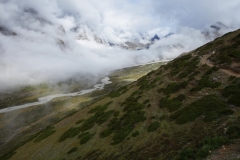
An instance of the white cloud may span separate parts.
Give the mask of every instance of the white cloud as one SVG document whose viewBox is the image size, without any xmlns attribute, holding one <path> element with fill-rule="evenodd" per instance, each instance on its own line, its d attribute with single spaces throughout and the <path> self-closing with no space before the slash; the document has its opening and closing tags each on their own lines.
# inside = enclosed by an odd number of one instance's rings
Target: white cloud
<svg viewBox="0 0 240 160">
<path fill-rule="evenodd" d="M 52 82 L 65 80 L 71 77 L 79 77 L 87 75 L 98 75 L 107 71 L 140 63 L 144 63 L 156 60 L 176 57 L 181 53 L 191 50 L 209 41 L 201 34 L 201 29 L 219 21 L 232 28 L 225 30 L 220 30 L 221 34 L 239 27 L 240 21 L 239 17 L 240 13 L 240 2 L 236 0 L 227 1 L 223 0 L 202 1 L 182 0 L 177 1 L 173 0 L 166 1 L 152 0 L 145 1 L 141 0 L 124 0 L 120 1 L 110 0 L 101 1 L 97 0 L 43 0 L 39 1 L 25 0 L 11 0 L 7 1 L 0 1 L 0 26 L 17 33 L 17 36 L 6 36 L 0 33 L 0 91 L 7 88 L 25 84 L 32 84 L 49 81 Z M 94 42 L 94 34 L 112 43 L 120 43 L 132 38 L 136 38 L 141 40 L 141 42 L 146 43 L 146 39 L 141 39 L 144 36 L 149 39 L 157 33 L 162 39 L 147 50 L 135 51 L 127 51 L 116 47 L 112 48 Z M 73 32 L 72 28 L 82 26 L 88 27 L 88 34 L 91 41 L 82 41 L 76 39 L 80 30 Z M 162 38 L 172 32 L 176 34 L 166 38 Z"/>
</svg>

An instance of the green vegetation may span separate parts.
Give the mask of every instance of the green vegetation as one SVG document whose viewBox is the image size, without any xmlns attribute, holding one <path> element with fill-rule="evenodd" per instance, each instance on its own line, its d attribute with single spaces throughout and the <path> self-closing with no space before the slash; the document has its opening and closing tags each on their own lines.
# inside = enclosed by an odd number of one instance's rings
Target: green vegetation
<svg viewBox="0 0 240 160">
<path fill-rule="evenodd" d="M 66 153 L 69 154 L 70 154 L 77 151 L 78 149 L 79 148 L 75 147 L 71 149 Z"/>
<path fill-rule="evenodd" d="M 119 111 L 115 111 L 113 114 L 113 116 L 118 117 L 120 113 Z"/>
<path fill-rule="evenodd" d="M 153 80 L 152 83 L 153 84 L 154 84 L 159 81 L 160 81 L 162 77 L 160 76 L 159 76 Z"/>
<path fill-rule="evenodd" d="M 128 110 L 128 112 L 124 115 L 123 116 L 119 121 L 117 120 L 113 126 L 112 130 L 113 129 L 115 128 L 117 123 L 118 123 L 121 125 L 116 128 L 115 133 L 113 137 L 113 143 L 111 144 L 118 144 L 124 140 L 132 131 L 134 128 L 135 124 L 142 122 L 146 120 L 146 117 L 144 115 L 145 112 L 143 111 L 138 107 L 134 109 L 136 110 Z"/>
<path fill-rule="evenodd" d="M 123 94 L 128 90 L 127 87 L 128 86 L 124 86 L 120 88 L 116 91 L 111 92 L 109 95 L 109 97 L 114 98 L 118 97 Z"/>
<path fill-rule="evenodd" d="M 83 132 L 88 130 L 92 128 L 96 122 L 99 126 L 100 125 L 106 121 L 109 117 L 111 115 L 116 111 L 111 110 L 106 112 L 103 112 L 105 111 L 101 109 L 97 111 L 94 115 L 90 117 L 86 120 L 83 123 L 80 127 L 80 130 L 83 131 Z"/>
<path fill-rule="evenodd" d="M 59 142 L 61 142 L 68 138 L 70 138 L 74 137 L 80 133 L 80 127 L 74 128 L 72 127 L 68 130 L 60 137 Z"/>
<path fill-rule="evenodd" d="M 43 131 L 41 133 L 34 141 L 35 142 L 39 142 L 44 139 L 45 139 L 50 136 L 55 132 L 55 130 L 53 126 L 50 126 L 48 127 Z"/>
<path fill-rule="evenodd" d="M 240 77 L 235 78 L 232 82 L 232 84 L 239 84 L 240 86 Z"/>
<path fill-rule="evenodd" d="M 181 78 L 185 78 L 189 75 L 188 72 L 181 72 L 178 76 L 178 78 L 183 79 Z"/>
<path fill-rule="evenodd" d="M 95 114 L 96 123 L 99 125 L 100 125 L 106 121 L 109 117 L 111 115 L 116 111 L 113 110 L 109 110 L 111 111 L 104 112 L 103 111 L 101 115 L 100 112 L 96 112 L 99 114 Z"/>
<path fill-rule="evenodd" d="M 139 87 L 140 85 L 140 90 L 149 90 L 157 85 L 155 84 L 159 79 L 160 81 L 160 77 L 153 81 L 155 82 L 153 83 L 150 81 L 149 81 L 147 76 L 143 76 L 145 77 L 140 78 L 137 84 Z"/>
<path fill-rule="evenodd" d="M 185 72 L 190 73 L 196 72 L 195 71 L 195 70 L 199 62 L 199 61 L 198 57 L 196 57 L 192 58 L 189 62 L 186 63 L 185 69 L 184 67 Z"/>
<path fill-rule="evenodd" d="M 171 66 L 172 69 L 173 67 L 176 68 L 180 68 L 185 67 L 188 60 L 192 58 L 191 54 L 187 54 L 187 55 L 182 56 L 174 60 L 173 61 L 170 66 Z"/>
<path fill-rule="evenodd" d="M 144 101 L 143 104 L 147 104 L 151 101 L 148 99 Z"/>
<path fill-rule="evenodd" d="M 215 45 L 215 43 L 214 42 L 210 42 L 206 44 L 203 48 L 204 51 L 205 49 L 205 51 L 210 49 L 214 47 Z"/>
<path fill-rule="evenodd" d="M 208 75 L 213 74 L 211 73 L 215 72 L 219 70 L 219 68 L 215 66 L 213 67 L 212 67 L 204 74 Z"/>
<path fill-rule="evenodd" d="M 202 159 L 207 157 L 208 156 L 210 152 L 209 151 L 216 149 L 225 144 L 228 143 L 228 139 L 224 137 L 218 136 L 220 137 L 216 137 L 210 138 L 212 137 L 207 137 L 203 138 L 203 140 L 195 147 L 197 148 L 186 148 L 182 150 L 181 151 L 179 155 L 178 160 L 198 159 Z"/>
<path fill-rule="evenodd" d="M 204 116 L 204 119 L 203 120 L 207 122 L 215 120 L 220 117 L 226 115 L 232 114 L 234 112 L 233 111 L 226 108 L 226 104 L 225 103 L 222 99 L 217 97 L 214 95 L 208 95 L 210 96 L 206 96 L 194 102 L 189 105 L 178 111 L 174 114 L 170 116 L 171 119 L 176 121 L 177 124 L 183 124 L 194 120 L 198 117 L 202 115 Z"/>
<path fill-rule="evenodd" d="M 240 60 L 240 41 L 238 35 L 233 38 L 232 37 L 231 43 L 226 43 L 223 45 L 217 47 L 219 47 L 218 50 L 219 53 L 217 55 L 211 56 L 211 60 L 217 62 L 219 64 L 230 64 L 234 61 L 235 61 L 239 62 Z"/>
<path fill-rule="evenodd" d="M 186 96 L 184 94 L 180 94 L 180 95 L 172 99 L 170 99 L 167 97 L 161 99 L 159 105 L 161 106 L 159 107 L 166 108 L 171 112 L 175 111 L 181 107 L 182 106 L 182 102 L 185 98 Z"/>
<path fill-rule="evenodd" d="M 102 112 L 105 111 L 112 102 L 113 101 L 109 102 L 106 104 L 102 106 L 101 105 L 97 106 L 89 111 L 88 113 L 94 113 L 98 111 L 98 112 Z"/>
<path fill-rule="evenodd" d="M 121 117 L 117 118 L 117 116 L 114 116 L 110 121 L 107 128 L 102 132 L 100 133 L 100 137 L 103 138 L 107 137 L 113 133 L 114 134 L 112 140 L 114 141 L 110 144 L 114 145 L 118 144 L 124 140 L 134 129 L 134 127 L 137 123 L 142 122 L 146 120 L 145 113 L 142 109 L 145 108 L 145 105 L 140 103 L 138 103 L 139 96 L 135 98 L 138 92 L 136 91 L 122 103 L 122 106 L 124 106 L 123 111 L 125 114 L 124 113 Z"/>
<path fill-rule="evenodd" d="M 107 137 L 112 134 L 113 130 L 110 129 L 112 128 L 108 128 L 106 129 L 102 132 L 100 133 L 100 137 L 103 138 Z"/>
<path fill-rule="evenodd" d="M 163 90 L 165 94 L 169 94 L 174 93 L 180 90 L 181 89 L 185 88 L 187 86 L 187 82 L 183 82 L 177 83 L 175 82 L 170 84 L 167 86 L 168 87 Z"/>
<path fill-rule="evenodd" d="M 1 160 L 7 160 L 11 158 L 16 152 L 14 151 L 10 151 L 12 152 L 9 152 L 0 157 Z"/>
<path fill-rule="evenodd" d="M 229 103 L 234 105 L 240 107 L 240 94 L 235 94 L 231 96 L 228 101 Z"/>
<path fill-rule="evenodd" d="M 132 137 L 137 137 L 139 134 L 138 130 L 137 132 L 136 130 L 133 134 L 132 132 Z"/>
<path fill-rule="evenodd" d="M 186 96 L 183 94 L 181 94 L 179 95 L 173 99 L 180 101 L 181 101 L 185 100 Z"/>
<path fill-rule="evenodd" d="M 147 131 L 149 132 L 153 132 L 157 130 L 159 128 L 160 124 L 159 122 L 155 121 L 153 122 L 148 126 Z"/>
<path fill-rule="evenodd" d="M 80 119 L 80 120 L 76 122 L 76 124 L 80 124 L 85 121 L 83 120 L 85 119 Z"/>
<path fill-rule="evenodd" d="M 216 88 L 220 86 L 221 84 L 220 82 L 216 82 L 212 80 L 211 81 L 209 76 L 203 76 L 198 82 L 198 86 L 195 87 L 191 89 L 191 92 L 198 91 L 199 91 L 206 87 L 212 88 Z"/>
<path fill-rule="evenodd" d="M 169 111 L 172 112 L 178 109 L 182 106 L 182 103 L 176 98 L 170 99 L 166 98 L 162 98 L 160 102 L 160 107 L 168 108 Z"/>
<path fill-rule="evenodd" d="M 96 116 L 92 116 L 90 117 L 84 121 L 80 127 L 80 130 L 83 131 L 83 132 L 88 130 L 92 128 L 94 125 L 97 119 L 97 117 Z"/>
<path fill-rule="evenodd" d="M 237 77 L 233 76 L 230 76 L 228 80 L 228 81 L 232 81 Z"/>
<path fill-rule="evenodd" d="M 181 78 L 186 78 L 190 73 L 194 72 L 196 67 L 199 62 L 198 58 L 196 57 L 192 58 L 191 54 L 189 54 L 184 56 L 183 56 L 174 60 L 172 63 L 168 64 L 172 69 L 169 75 L 173 77 L 176 77 L 174 76 L 178 75 L 178 78 L 183 79 Z"/>
<path fill-rule="evenodd" d="M 240 126 L 233 125 L 235 126 L 230 126 L 227 131 L 226 133 L 230 139 L 233 139 L 240 138 Z"/>
<path fill-rule="evenodd" d="M 80 143 L 81 145 L 87 143 L 94 135 L 95 134 L 91 134 L 88 132 L 84 132 L 86 133 L 82 133 L 81 136 L 80 134 L 78 138 L 80 138 Z"/>
<path fill-rule="evenodd" d="M 67 118 L 68 117 L 72 116 L 76 113 L 78 112 L 76 111 L 71 111 L 71 112 L 59 120 L 58 122 L 62 121 L 62 120 Z"/>
<path fill-rule="evenodd" d="M 16 152 L 17 148 L 18 148 L 31 141 L 37 137 L 41 132 L 39 132 L 29 137 L 25 140 L 21 142 L 17 145 L 14 147 L 8 152 L 2 156 L 0 158 L 2 160 L 7 160 L 11 158 Z"/>
<path fill-rule="evenodd" d="M 238 84 L 236 85 L 230 85 L 224 88 L 222 92 L 222 95 L 225 97 L 227 97 L 231 95 L 238 94 L 240 93 L 240 85 Z"/>
<path fill-rule="evenodd" d="M 99 126 L 100 125 L 107 121 L 107 120 L 113 113 L 118 114 L 113 110 L 112 110 L 105 112 L 105 111 L 112 102 L 110 102 L 102 106 L 101 105 L 97 106 L 89 111 L 89 113 L 95 113 L 95 114 L 84 121 L 83 120 L 82 124 L 79 128 L 79 130 L 83 132 L 88 130 L 92 128 L 96 122 Z"/>
<path fill-rule="evenodd" d="M 230 85 L 224 88 L 222 92 L 222 95 L 225 97 L 230 97 L 228 101 L 228 103 L 238 106 L 240 106 L 240 98 L 239 100 L 240 92 L 240 83 L 236 84 Z"/>
<path fill-rule="evenodd" d="M 166 117 L 166 115 L 162 115 L 159 119 L 161 121 L 165 119 Z"/>
<path fill-rule="evenodd" d="M 186 149 L 182 149 L 179 155 L 178 160 L 182 160 L 195 159 L 195 151 L 191 148 L 184 148 Z"/>
</svg>

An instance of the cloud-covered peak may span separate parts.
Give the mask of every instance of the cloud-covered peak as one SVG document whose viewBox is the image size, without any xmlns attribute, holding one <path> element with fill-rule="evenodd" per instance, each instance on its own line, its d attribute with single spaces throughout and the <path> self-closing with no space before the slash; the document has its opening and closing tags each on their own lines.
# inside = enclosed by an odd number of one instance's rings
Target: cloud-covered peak
<svg viewBox="0 0 240 160">
<path fill-rule="evenodd" d="M 33 84 L 44 82 L 56 82 L 75 77 L 79 79 L 87 75 L 91 75 L 98 76 L 107 71 L 141 63 L 173 58 L 184 52 L 191 50 L 227 32 L 237 29 L 240 26 L 239 11 L 240 3 L 238 0 L 225 1 L 226 0 L 198 1 L 184 0 L 178 1 L 172 0 L 166 1 L 160 0 L 150 0 L 146 1 L 140 0 L 123 0 L 119 1 L 107 0 L 102 1 L 92 0 L 43 0 L 39 1 L 25 0 L 1 0 L 0 5 L 0 68 L 1 72 L 0 77 L 0 91 L 12 87 L 20 85 Z M 157 34 L 160 40 L 152 42 L 151 41 Z M 122 48 L 129 48 L 131 47 L 135 50 L 125 50 Z"/>
</svg>

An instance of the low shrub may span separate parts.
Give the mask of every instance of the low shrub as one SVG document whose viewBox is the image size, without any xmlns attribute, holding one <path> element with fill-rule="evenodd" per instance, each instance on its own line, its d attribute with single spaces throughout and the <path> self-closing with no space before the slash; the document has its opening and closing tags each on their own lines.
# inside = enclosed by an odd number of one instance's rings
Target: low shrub
<svg viewBox="0 0 240 160">
<path fill-rule="evenodd" d="M 186 78 L 188 76 L 188 72 L 181 72 L 178 76 L 178 78 L 183 79 L 181 78 Z"/>
<path fill-rule="evenodd" d="M 143 104 L 146 104 L 150 102 L 150 100 L 148 99 L 144 101 Z"/>
<path fill-rule="evenodd" d="M 80 128 L 81 132 L 82 130 L 83 132 L 88 130 L 92 128 L 94 125 L 96 121 L 96 117 L 94 116 L 92 116 L 90 117 L 82 123 L 82 124 Z"/>
<path fill-rule="evenodd" d="M 182 94 L 178 95 L 178 96 L 173 99 L 175 100 L 181 101 L 185 100 L 186 96 L 183 94 Z"/>
<path fill-rule="evenodd" d="M 51 127 L 47 127 L 44 131 L 42 131 L 40 135 L 38 135 L 34 141 L 35 142 L 39 142 L 44 139 L 45 139 L 50 136 L 56 131 L 53 126 L 49 126 Z"/>
<path fill-rule="evenodd" d="M 85 119 L 82 119 L 78 121 L 77 120 L 76 124 L 80 124 L 85 121 L 83 120 Z"/>
<path fill-rule="evenodd" d="M 59 142 L 61 142 L 68 138 L 70 138 L 74 137 L 79 134 L 80 130 L 80 127 L 74 128 L 73 127 L 71 128 L 64 133 L 59 139 Z"/>
<path fill-rule="evenodd" d="M 110 144 L 114 145 L 118 144 L 124 140 L 134 129 L 136 124 L 140 122 L 146 121 L 145 112 L 141 110 L 145 108 L 145 105 L 141 103 L 138 102 L 139 96 L 138 97 L 134 97 L 137 96 L 139 92 L 137 91 L 136 91 L 122 103 L 122 106 L 124 106 L 123 110 L 124 114 L 120 117 L 114 116 L 110 121 L 107 128 L 102 132 L 100 133 L 100 137 L 103 138 L 104 138 L 112 134 L 113 133 L 112 143 Z M 97 115 L 100 116 L 102 115 Z"/>
<path fill-rule="evenodd" d="M 233 126 L 230 126 L 227 131 L 226 133 L 230 139 L 235 139 L 240 138 L 240 126 L 235 126 L 237 125 Z"/>
<path fill-rule="evenodd" d="M 108 104 L 102 105 L 104 106 L 99 105 L 89 111 L 88 113 L 94 113 L 98 111 L 101 112 L 105 111 L 112 102 L 113 101 L 106 103 Z"/>
<path fill-rule="evenodd" d="M 178 160 L 198 159 L 202 159 L 206 158 L 209 154 L 210 153 L 209 151 L 216 149 L 223 145 L 228 143 L 228 139 L 224 137 L 218 136 L 220 137 L 207 137 L 203 138 L 203 140 L 197 144 L 196 148 L 188 148 L 181 150 L 181 151 L 178 157 Z"/>
<path fill-rule="evenodd" d="M 132 132 L 132 137 L 137 137 L 139 134 L 138 130 L 137 132 L 136 130 L 133 134 Z"/>
<path fill-rule="evenodd" d="M 79 148 L 75 147 L 71 149 L 66 153 L 69 154 L 70 154 L 77 151 L 78 149 Z"/>
<path fill-rule="evenodd" d="M 187 86 L 187 82 L 184 82 L 178 83 L 175 82 L 170 84 L 167 86 L 168 87 L 164 89 L 164 93 L 167 94 L 175 93 L 176 92 L 183 88 L 185 88 Z"/>
<path fill-rule="evenodd" d="M 235 78 L 232 82 L 232 84 L 236 84 L 240 85 L 240 77 Z"/>
<path fill-rule="evenodd" d="M 236 85 L 230 85 L 224 88 L 222 92 L 222 95 L 225 97 L 227 97 L 231 95 L 240 93 L 240 85 L 238 84 L 234 84 Z"/>
<path fill-rule="evenodd" d="M 107 121 L 107 119 L 116 111 L 112 110 L 105 112 L 102 110 L 98 110 L 94 115 L 88 118 L 88 119 L 84 121 L 80 128 L 81 132 L 82 130 L 83 132 L 88 130 L 92 128 L 96 122 L 99 126 L 100 125 Z"/>
<path fill-rule="evenodd" d="M 117 130 L 114 135 L 112 140 L 114 141 L 110 144 L 114 145 L 118 144 L 124 140 L 132 131 L 134 128 L 135 127 L 131 125 L 133 124 L 126 124 L 128 125 L 123 125 L 120 130 Z"/>
<path fill-rule="evenodd" d="M 109 97 L 112 98 L 118 97 L 122 94 L 118 91 L 114 91 L 109 93 Z"/>
<path fill-rule="evenodd" d="M 187 149 L 182 149 L 179 155 L 178 160 L 182 160 L 195 159 L 195 151 L 191 148 L 185 148 Z"/>
<path fill-rule="evenodd" d="M 236 49 L 234 49 L 230 51 L 228 55 L 235 60 L 236 60 L 240 61 L 240 51 Z"/>
<path fill-rule="evenodd" d="M 113 130 L 110 128 L 105 129 L 103 132 L 100 133 L 100 137 L 103 138 L 107 137 L 113 133 Z"/>
<path fill-rule="evenodd" d="M 113 114 L 114 118 L 115 117 L 119 116 L 120 112 L 119 111 L 115 111 Z"/>
<path fill-rule="evenodd" d="M 213 74 L 211 73 L 215 72 L 219 70 L 219 68 L 215 66 L 213 67 L 212 67 L 204 74 L 208 75 Z"/>
<path fill-rule="evenodd" d="M 111 114 L 112 115 L 115 111 L 113 110 L 109 110 L 111 111 L 104 112 L 100 113 L 102 112 L 97 112 L 100 114 L 97 114 L 94 116 L 96 120 L 94 121 L 99 125 L 100 125 L 107 121 L 107 120 Z"/>
<path fill-rule="evenodd" d="M 110 93 L 109 92 L 109 97 L 114 98 L 118 97 L 123 94 L 127 91 L 127 86 L 122 86 L 122 87 L 117 90 L 118 91 L 114 91 Z"/>
<path fill-rule="evenodd" d="M 194 120 L 198 117 L 202 115 L 206 116 L 205 117 L 203 120 L 209 122 L 207 121 L 212 121 L 217 119 L 218 118 L 227 114 L 231 114 L 234 112 L 232 112 L 226 108 L 226 104 L 223 100 L 219 98 L 214 95 L 209 95 L 204 97 L 188 105 L 182 109 L 178 111 L 174 114 L 170 116 L 170 119 L 175 120 L 177 124 L 183 124 Z"/>
<path fill-rule="evenodd" d="M 220 86 L 222 84 L 219 82 L 217 82 L 210 80 L 210 77 L 205 75 L 206 76 L 203 76 L 201 80 L 198 81 L 198 86 L 195 87 L 190 90 L 191 92 L 198 91 L 199 91 L 206 87 L 212 88 L 216 88 Z"/>
<path fill-rule="evenodd" d="M 240 107 L 240 94 L 235 94 L 233 95 L 229 98 L 228 103 L 232 104 L 236 106 Z"/>
<path fill-rule="evenodd" d="M 169 64 L 166 64 L 168 65 L 166 66 L 171 65 L 171 68 L 176 68 L 177 69 L 178 68 L 185 67 L 188 60 L 190 60 L 192 58 L 191 54 L 187 54 L 189 55 L 180 56 L 182 57 L 177 58 L 174 60 Z"/>
<path fill-rule="evenodd" d="M 148 126 L 147 131 L 149 132 L 153 132 L 157 130 L 160 126 L 160 123 L 156 121 L 153 122 Z"/>
<path fill-rule="evenodd" d="M 228 81 L 232 81 L 237 77 L 233 76 L 230 76 L 228 79 Z"/>
<path fill-rule="evenodd" d="M 182 106 L 182 103 L 179 101 L 175 99 L 171 99 L 163 98 L 160 100 L 160 107 L 162 107 L 166 108 L 171 112 L 172 112 L 178 109 Z"/>
<path fill-rule="evenodd" d="M 159 77 L 159 76 L 153 80 L 152 83 L 153 84 L 154 84 L 159 81 L 160 81 L 162 77 Z"/>
<path fill-rule="evenodd" d="M 161 121 L 165 119 L 166 117 L 166 115 L 161 116 L 159 119 Z"/>
<path fill-rule="evenodd" d="M 80 138 L 80 143 L 81 145 L 87 143 L 93 136 L 93 134 L 88 133 L 90 132 L 84 132 L 86 133 L 82 133 L 81 136 L 80 134 L 78 138 Z"/>
</svg>

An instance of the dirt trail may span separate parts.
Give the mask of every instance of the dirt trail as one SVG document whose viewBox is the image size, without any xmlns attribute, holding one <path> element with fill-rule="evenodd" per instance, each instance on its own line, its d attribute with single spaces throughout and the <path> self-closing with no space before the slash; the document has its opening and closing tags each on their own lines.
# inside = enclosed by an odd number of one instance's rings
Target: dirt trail
<svg viewBox="0 0 240 160">
<path fill-rule="evenodd" d="M 207 59 L 213 54 L 210 54 L 206 55 L 200 56 L 201 60 L 200 61 L 201 64 L 205 64 L 211 67 L 215 66 Z M 236 73 L 231 70 L 225 69 L 221 69 L 219 70 L 227 74 L 228 75 L 233 76 L 240 77 L 240 74 Z"/>
<path fill-rule="evenodd" d="M 240 153 L 239 149 L 240 145 L 239 140 L 238 141 L 234 143 L 236 144 L 232 144 L 220 147 L 220 148 L 215 151 L 213 151 L 211 155 L 206 159 L 208 160 L 239 160 L 240 158 Z"/>
</svg>

